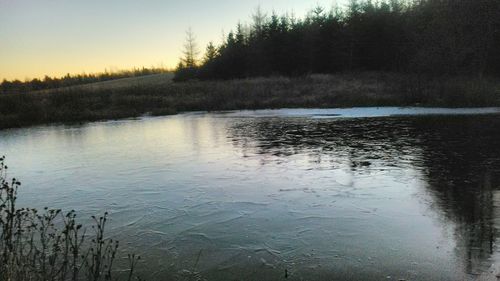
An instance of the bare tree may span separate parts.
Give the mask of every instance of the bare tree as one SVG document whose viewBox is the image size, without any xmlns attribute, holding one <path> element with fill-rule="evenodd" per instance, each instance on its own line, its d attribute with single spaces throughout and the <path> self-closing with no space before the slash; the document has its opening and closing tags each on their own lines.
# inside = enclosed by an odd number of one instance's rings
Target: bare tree
<svg viewBox="0 0 500 281">
<path fill-rule="evenodd" d="M 186 32 L 186 41 L 184 45 L 184 48 L 183 53 L 184 57 L 181 60 L 184 67 L 189 68 L 193 68 L 197 66 L 199 52 L 195 36 L 191 28 L 189 28 Z"/>
</svg>

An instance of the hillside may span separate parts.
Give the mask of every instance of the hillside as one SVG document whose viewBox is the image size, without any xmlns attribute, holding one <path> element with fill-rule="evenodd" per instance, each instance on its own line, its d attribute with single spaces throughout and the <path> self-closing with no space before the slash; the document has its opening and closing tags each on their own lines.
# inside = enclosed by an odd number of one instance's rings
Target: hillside
<svg viewBox="0 0 500 281">
<path fill-rule="evenodd" d="M 97 90 L 114 89 L 120 89 L 146 85 L 151 86 L 159 86 L 170 83 L 172 82 L 173 74 L 171 73 L 164 73 L 162 74 L 156 74 L 150 75 L 119 79 L 88 84 L 72 87 L 78 89 Z"/>
<path fill-rule="evenodd" d="M 156 74 L 133 77 L 127 78 L 123 78 L 106 81 L 92 83 L 68 87 L 63 88 L 34 91 L 36 93 L 45 93 L 52 92 L 60 90 L 91 90 L 95 91 L 100 90 L 112 90 L 148 86 L 160 86 L 168 84 L 172 82 L 173 77 L 173 73 L 164 73 L 160 74 Z"/>
</svg>

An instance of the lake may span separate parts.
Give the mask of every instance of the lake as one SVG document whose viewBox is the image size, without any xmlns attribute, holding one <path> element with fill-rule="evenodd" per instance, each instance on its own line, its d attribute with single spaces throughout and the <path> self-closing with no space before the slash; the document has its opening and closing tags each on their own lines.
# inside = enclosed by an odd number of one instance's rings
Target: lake
<svg viewBox="0 0 500 281">
<path fill-rule="evenodd" d="M 175 116 L 67 125 L 44 126 L 0 131 L 0 154 L 6 155 L 10 175 L 21 179 L 20 204 L 41 208 L 45 206 L 77 211 L 84 222 L 91 215 L 110 211 L 109 235 L 120 240 L 122 249 L 142 255 L 141 270 L 148 280 L 189 279 L 198 273 L 203 279 L 215 280 L 495 280 L 500 259 L 497 243 L 500 225 L 500 109 L 353 108 L 349 109 L 299 109 L 180 114 Z"/>
</svg>

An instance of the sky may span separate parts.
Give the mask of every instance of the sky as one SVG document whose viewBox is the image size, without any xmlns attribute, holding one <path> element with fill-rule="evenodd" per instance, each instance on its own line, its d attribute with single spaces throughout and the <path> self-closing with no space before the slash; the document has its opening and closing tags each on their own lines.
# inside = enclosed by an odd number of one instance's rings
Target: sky
<svg viewBox="0 0 500 281">
<path fill-rule="evenodd" d="M 250 16 L 258 6 L 269 15 L 273 10 L 279 13 L 292 12 L 298 16 L 302 16 L 309 10 L 318 5 L 329 8 L 336 4 L 334 0 L 162 0 L 0 0 L 0 80 L 41 78 L 45 76 L 62 76 L 68 73 L 91 73 L 129 69 L 136 67 L 175 67 L 181 55 L 186 30 L 191 27 L 197 39 L 201 52 L 209 41 L 220 43 L 224 34 L 235 28 L 238 22 L 250 22 Z"/>
</svg>

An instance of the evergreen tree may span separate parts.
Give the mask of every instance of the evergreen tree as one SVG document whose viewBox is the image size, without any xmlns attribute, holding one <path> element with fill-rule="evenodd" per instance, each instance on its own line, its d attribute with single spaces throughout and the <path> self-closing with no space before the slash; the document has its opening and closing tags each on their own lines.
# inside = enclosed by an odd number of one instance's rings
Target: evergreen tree
<svg viewBox="0 0 500 281">
<path fill-rule="evenodd" d="M 218 51 L 216 47 L 214 46 L 213 42 L 209 42 L 209 43 L 206 48 L 205 56 L 203 60 L 203 64 L 206 64 L 214 61 L 218 55 Z"/>
<path fill-rule="evenodd" d="M 303 18 L 297 18 L 292 15 L 279 15 L 273 12 L 269 17 L 258 7 L 252 16 L 252 22 L 248 30 L 240 22 L 236 28 L 236 32 L 230 32 L 220 46 L 209 45 L 198 74 L 201 79 L 228 79 L 255 76 L 282 75 L 301 75 L 309 73 L 329 73 L 364 70 L 409 72 L 422 74 L 441 75 L 472 74 L 478 75 L 500 73 L 500 0 L 382 0 L 377 2 L 368 0 L 351 0 L 345 9 L 334 8 L 328 11 L 319 6 L 314 8 Z M 197 67 L 193 49 L 194 36 L 189 31 L 183 61 L 183 67 Z"/>
</svg>

